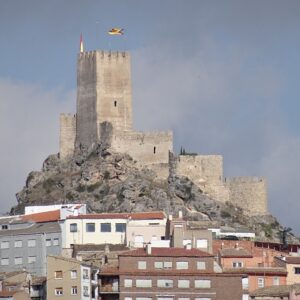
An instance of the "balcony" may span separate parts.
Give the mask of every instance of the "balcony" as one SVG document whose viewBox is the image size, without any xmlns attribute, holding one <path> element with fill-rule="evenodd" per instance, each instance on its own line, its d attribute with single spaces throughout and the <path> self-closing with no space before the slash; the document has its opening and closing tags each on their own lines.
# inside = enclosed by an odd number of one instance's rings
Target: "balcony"
<svg viewBox="0 0 300 300">
<path fill-rule="evenodd" d="M 105 284 L 100 287 L 100 294 L 117 293 L 119 293 L 119 285 L 117 284 Z"/>
</svg>

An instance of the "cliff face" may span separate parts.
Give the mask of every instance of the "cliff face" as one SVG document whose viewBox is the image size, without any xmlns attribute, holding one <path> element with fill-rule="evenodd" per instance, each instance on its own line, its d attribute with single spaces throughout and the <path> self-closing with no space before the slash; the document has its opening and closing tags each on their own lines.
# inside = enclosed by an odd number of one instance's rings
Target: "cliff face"
<svg viewBox="0 0 300 300">
<path fill-rule="evenodd" d="M 125 154 L 114 153 L 104 146 L 99 145 L 93 149 L 79 152 L 67 161 L 61 161 L 58 155 L 51 155 L 45 160 L 41 171 L 34 171 L 29 174 L 24 188 L 17 195 L 18 205 L 12 208 L 11 214 L 23 213 L 25 206 L 36 205 L 43 205 L 67 203 L 86 203 L 90 212 L 130 212 L 163 210 L 168 214 L 177 214 L 180 209 L 189 220 L 201 221 L 206 224 L 227 225 L 237 227 L 246 226 L 260 234 L 272 238 L 276 238 L 278 231 L 281 227 L 277 221 L 271 216 L 249 218 L 244 215 L 242 209 L 235 207 L 231 204 L 219 202 L 209 198 L 195 185 L 187 177 L 171 176 L 165 181 L 159 180 L 154 172 L 148 169 L 138 169 L 134 160 L 129 156 Z"/>
</svg>

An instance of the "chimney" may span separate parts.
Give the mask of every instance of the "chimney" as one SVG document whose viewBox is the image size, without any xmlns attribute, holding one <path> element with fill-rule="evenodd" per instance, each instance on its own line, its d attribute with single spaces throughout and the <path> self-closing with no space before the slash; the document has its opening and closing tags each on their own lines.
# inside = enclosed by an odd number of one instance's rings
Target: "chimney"
<svg viewBox="0 0 300 300">
<path fill-rule="evenodd" d="M 104 253 L 106 253 L 106 254 L 110 252 L 110 249 L 108 244 L 106 244 L 104 249 Z"/>
<path fill-rule="evenodd" d="M 151 255 L 152 253 L 152 247 L 151 243 L 148 243 L 146 246 L 147 255 Z"/>
<path fill-rule="evenodd" d="M 192 249 L 192 247 L 191 243 L 189 243 L 185 245 L 185 249 L 190 250 Z"/>
<path fill-rule="evenodd" d="M 179 209 L 178 214 L 179 219 L 182 219 L 183 218 L 183 214 L 181 210 L 180 211 Z"/>
<path fill-rule="evenodd" d="M 239 243 L 237 241 L 235 244 L 235 249 L 239 249 Z"/>
</svg>

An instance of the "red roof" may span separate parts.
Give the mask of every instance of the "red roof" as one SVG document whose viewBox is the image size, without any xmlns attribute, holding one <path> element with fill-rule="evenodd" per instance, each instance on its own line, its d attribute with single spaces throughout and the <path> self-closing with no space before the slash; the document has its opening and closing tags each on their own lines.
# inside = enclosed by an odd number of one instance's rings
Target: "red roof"
<svg viewBox="0 0 300 300">
<path fill-rule="evenodd" d="M 72 216 L 66 217 L 69 219 L 130 219 L 134 220 L 155 219 L 165 219 L 166 217 L 164 213 L 165 212 L 140 212 L 138 213 L 111 213 L 91 214 L 84 214 L 76 216 Z"/>
<path fill-rule="evenodd" d="M 151 256 L 166 257 L 213 257 L 213 255 L 195 248 L 190 249 L 180 248 L 152 248 L 151 251 Z M 140 249 L 133 250 L 119 254 L 119 256 L 129 256 L 136 257 L 145 256 L 149 256 L 145 248 L 138 248 Z"/>
<path fill-rule="evenodd" d="M 60 218 L 60 210 L 52 210 L 54 211 L 50 211 L 44 212 L 31 214 L 27 215 L 23 215 L 21 218 L 23 219 L 21 220 L 32 221 L 33 221 L 37 223 L 58 221 Z"/>
<path fill-rule="evenodd" d="M 284 262 L 288 264 L 300 264 L 300 259 L 299 255 L 298 257 L 294 256 L 296 257 L 292 256 L 288 256 L 284 257 L 279 257 L 277 258 Z"/>
</svg>

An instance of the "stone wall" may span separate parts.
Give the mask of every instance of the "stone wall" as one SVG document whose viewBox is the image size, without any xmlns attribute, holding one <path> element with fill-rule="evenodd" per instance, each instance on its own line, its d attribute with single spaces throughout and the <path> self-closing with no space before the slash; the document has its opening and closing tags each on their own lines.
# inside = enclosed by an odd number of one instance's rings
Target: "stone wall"
<svg viewBox="0 0 300 300">
<path fill-rule="evenodd" d="M 234 178 L 226 178 L 225 182 L 225 186 L 229 188 L 229 199 L 232 204 L 243 208 L 248 215 L 262 215 L 268 213 L 267 206 L 267 198 L 266 181 L 264 178 L 252 177 L 238 177 Z"/>
<path fill-rule="evenodd" d="M 60 117 L 60 159 L 64 159 L 73 155 L 74 151 L 75 140 L 76 132 L 76 117 L 75 115 L 67 114 L 61 114 Z"/>
<path fill-rule="evenodd" d="M 161 174 L 166 174 L 162 176 L 167 179 L 168 175 L 169 151 L 173 151 L 173 136 L 172 132 L 115 132 L 112 139 L 112 147 L 115 151 L 123 153 L 127 153 L 142 166 L 146 166 L 155 168 L 157 172 Z M 160 164 L 161 170 L 159 167 Z M 156 165 L 155 167 L 152 165 Z"/>
<path fill-rule="evenodd" d="M 224 186 L 223 179 L 223 157 L 220 155 L 178 155 L 176 163 L 176 173 L 179 175 L 188 177 L 192 181 L 205 193 L 212 198 L 221 201 L 225 202 L 229 200 L 229 194 L 228 189 Z"/>
<path fill-rule="evenodd" d="M 96 79 L 96 56 L 95 52 L 86 52 L 78 54 L 77 71 L 77 108 L 76 110 L 77 114 L 76 147 L 79 147 L 80 145 L 89 147 L 90 146 L 97 142 L 98 138 L 97 117 L 96 108 L 97 95 L 96 86 L 97 77 Z"/>
<path fill-rule="evenodd" d="M 130 55 L 125 52 L 92 51 L 80 53 L 78 57 L 77 78 L 77 128 L 76 145 L 90 146 L 94 143 L 98 142 L 100 138 L 100 124 L 104 122 L 110 122 L 115 130 L 124 131 L 128 131 L 132 130 L 132 106 L 130 60 Z"/>
</svg>

